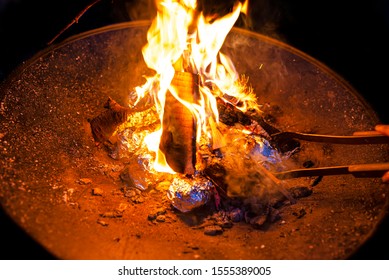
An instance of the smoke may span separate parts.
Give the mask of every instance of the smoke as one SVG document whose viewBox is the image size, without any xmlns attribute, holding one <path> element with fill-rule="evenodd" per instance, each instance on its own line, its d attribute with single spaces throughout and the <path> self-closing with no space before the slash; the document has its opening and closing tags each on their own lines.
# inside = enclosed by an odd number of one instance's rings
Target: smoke
<svg viewBox="0 0 389 280">
<path fill-rule="evenodd" d="M 230 197 L 241 197 L 258 202 L 259 201 L 264 205 L 271 202 L 275 197 L 282 196 L 287 196 L 287 186 L 282 182 L 275 178 L 272 172 L 276 172 L 284 169 L 284 163 L 290 157 L 289 153 L 282 154 L 274 148 L 264 139 L 255 135 L 247 135 L 234 129 L 230 129 L 230 134 L 225 135 L 228 144 L 220 150 L 223 154 L 222 164 L 226 170 L 226 182 L 228 186 L 227 192 Z"/>
</svg>

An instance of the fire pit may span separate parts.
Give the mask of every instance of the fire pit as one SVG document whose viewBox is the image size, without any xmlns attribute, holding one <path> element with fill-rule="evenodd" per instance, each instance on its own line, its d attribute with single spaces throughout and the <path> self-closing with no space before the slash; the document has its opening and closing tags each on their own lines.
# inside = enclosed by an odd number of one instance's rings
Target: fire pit
<svg viewBox="0 0 389 280">
<path fill-rule="evenodd" d="M 173 208 L 166 194 L 166 185 L 162 182 L 142 190 L 133 187 L 130 179 L 142 177 L 141 171 L 129 168 L 132 159 L 113 159 L 104 147 L 96 147 L 88 121 L 102 111 L 108 97 L 122 105 L 127 104 L 128 91 L 144 83 L 143 75 L 148 75 L 150 71 L 143 60 L 141 49 L 146 43 L 146 34 L 151 22 L 134 22 L 114 25 L 82 34 L 44 51 L 20 67 L 2 86 L 0 146 L 2 166 L 0 196 L 2 205 L 10 216 L 29 234 L 57 257 L 63 259 L 345 259 L 357 250 L 373 233 L 387 211 L 388 191 L 378 178 L 355 178 L 350 175 L 292 179 L 287 181 L 294 186 L 303 186 L 313 193 L 279 209 L 279 218 L 265 228 L 256 228 L 246 222 L 238 222 L 214 231 L 205 224 L 214 209 L 203 208 L 185 213 Z M 351 135 L 356 131 L 371 130 L 379 120 L 366 102 L 341 78 L 319 62 L 292 47 L 259 34 L 235 28 L 227 37 L 223 50 L 233 61 L 238 72 L 247 76 L 263 110 L 266 123 L 281 130 L 334 135 Z M 389 156 L 385 146 L 378 144 L 356 146 L 301 142 L 301 150 L 292 157 L 293 167 L 345 165 L 388 161 Z M 211 216 L 216 219 L 220 212 Z"/>
</svg>

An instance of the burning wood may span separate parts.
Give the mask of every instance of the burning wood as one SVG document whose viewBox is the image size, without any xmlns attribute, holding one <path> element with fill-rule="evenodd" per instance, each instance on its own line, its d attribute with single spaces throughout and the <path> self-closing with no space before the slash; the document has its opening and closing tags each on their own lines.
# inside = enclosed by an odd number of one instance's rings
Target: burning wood
<svg viewBox="0 0 389 280">
<path fill-rule="evenodd" d="M 179 170 L 190 170 L 194 167 L 196 146 L 195 141 L 196 135 L 194 118 L 191 112 L 170 94 L 167 94 L 167 100 L 164 108 L 168 112 L 164 120 L 165 131 L 162 135 L 163 140 L 160 145 L 161 150 L 167 151 L 164 154 L 176 153 L 176 156 L 168 156 L 172 164 L 177 166 L 176 172 L 188 174 L 194 174 L 190 172 L 180 172 Z M 275 147 L 280 147 L 279 151 L 283 153 L 292 151 L 299 147 L 300 143 L 296 140 L 290 139 L 280 142 L 276 139 L 272 139 L 271 135 L 282 131 L 274 126 L 265 121 L 263 117 L 257 114 L 249 114 L 241 111 L 232 105 L 218 98 L 217 103 L 221 123 L 230 126 L 237 124 L 241 124 L 255 134 L 267 140 Z M 89 120 L 92 134 L 97 145 L 108 141 L 121 125 L 126 124 L 127 127 L 137 125 L 133 119 L 144 118 L 150 115 L 149 111 L 137 112 L 130 108 L 122 106 L 110 97 L 104 106 L 107 109 L 95 117 Z M 175 81 L 180 89 L 180 95 L 193 100 L 192 90 L 195 91 L 195 84 L 189 73 L 179 72 Z M 220 148 L 225 145 L 225 141 L 216 139 L 217 144 L 212 145 L 213 150 Z M 156 122 L 155 121 L 142 119 L 142 124 L 145 125 Z M 183 157 L 187 160 L 181 159 L 182 153 L 187 154 Z M 186 86 L 181 82 L 185 80 Z"/>
<path fill-rule="evenodd" d="M 117 128 L 117 127 L 126 122 L 130 113 L 130 108 L 126 108 L 118 104 L 117 102 L 110 98 L 109 97 L 103 108 L 108 109 L 103 112 L 89 121 L 93 137 L 97 145 L 105 142 L 109 140 L 109 138 L 113 135 Z"/>
<path fill-rule="evenodd" d="M 278 139 L 273 139 L 271 135 L 282 132 L 279 129 L 265 121 L 263 117 L 255 112 L 254 113 L 246 112 L 248 113 L 243 112 L 231 104 L 224 101 L 220 98 L 218 98 L 217 101 L 220 119 L 221 122 L 226 124 L 232 126 L 238 123 L 243 125 L 249 129 L 254 133 L 259 135 L 270 142 L 273 146 L 277 148 L 283 153 L 290 152 L 295 150 L 300 147 L 300 143 L 293 139 L 284 139 L 284 141 L 278 141 Z"/>
<path fill-rule="evenodd" d="M 195 171 L 196 157 L 196 121 L 191 111 L 171 93 L 169 91 L 166 95 L 162 127 L 163 126 L 162 134 L 159 149 L 163 152 L 170 167 L 176 172 L 184 174 L 189 174 L 193 175 Z M 175 72 L 175 74 L 171 85 L 174 89 L 179 99 L 189 103 L 196 103 L 197 91 L 197 84 L 193 74 L 186 72 Z"/>
<path fill-rule="evenodd" d="M 224 198 L 239 197 L 251 197 L 262 201 L 262 206 L 269 203 L 269 194 L 280 193 L 292 203 L 294 198 L 288 194 L 284 187 L 262 164 L 278 161 L 281 156 L 272 146 L 271 135 L 281 131 L 266 122 L 258 113 L 258 104 L 251 88 L 247 88 L 246 80 L 240 78 L 229 58 L 220 52 L 224 40 L 241 13 L 247 12 L 247 1 L 232 0 L 225 4 L 213 14 L 207 2 L 186 1 L 157 1 L 157 17 L 153 22 L 148 32 L 148 43 L 142 50 L 147 67 L 156 71 L 156 76 L 146 78 L 147 82 L 142 86 L 135 88 L 136 100 L 135 105 L 148 94 L 154 99 L 155 111 L 159 114 L 160 128 L 143 138 L 148 148 L 143 153 L 154 152 L 153 170 L 141 169 L 154 174 L 169 174 L 171 183 L 167 194 L 173 206 L 182 212 L 186 212 L 205 204 L 214 196 L 217 210 L 220 203 L 219 192 Z M 93 137 L 97 143 L 103 143 L 110 139 L 121 126 L 132 120 L 134 115 L 130 109 L 122 106 L 109 99 L 106 105 L 106 111 L 90 121 Z M 211 167 L 216 161 L 225 172 L 214 174 Z M 140 181 L 131 176 L 141 176 L 135 167 L 130 178 L 131 186 Z M 285 152 L 296 148 L 296 142 L 292 145 L 280 145 Z M 144 159 L 144 156 L 134 152 L 136 157 Z M 145 127 L 145 123 L 141 119 L 140 126 Z M 130 132 L 129 137 L 134 137 L 135 133 Z M 215 185 L 219 190 L 216 194 Z M 141 114 L 145 117 L 149 114 Z"/>
<path fill-rule="evenodd" d="M 92 135 L 97 146 L 108 141 L 112 142 L 116 142 L 112 137 L 121 125 L 125 125 L 126 127 L 141 126 L 146 126 L 156 122 L 156 117 L 155 108 L 152 107 L 141 111 L 134 110 L 128 107 L 125 107 L 117 103 L 116 101 L 109 97 L 104 106 L 106 110 L 102 112 L 94 118 L 88 120 L 90 124 Z"/>
</svg>

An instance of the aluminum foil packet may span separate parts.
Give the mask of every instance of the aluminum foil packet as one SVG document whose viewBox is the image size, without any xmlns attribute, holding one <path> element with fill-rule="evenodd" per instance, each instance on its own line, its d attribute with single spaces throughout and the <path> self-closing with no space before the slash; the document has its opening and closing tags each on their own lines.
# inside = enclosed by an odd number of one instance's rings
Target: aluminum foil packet
<svg viewBox="0 0 389 280">
<path fill-rule="evenodd" d="M 182 212 L 188 212 L 205 204 L 210 200 L 212 188 L 213 186 L 211 182 L 205 178 L 201 177 L 188 178 L 184 177 L 175 177 L 172 182 L 167 193 L 168 197 L 175 208 Z"/>
</svg>

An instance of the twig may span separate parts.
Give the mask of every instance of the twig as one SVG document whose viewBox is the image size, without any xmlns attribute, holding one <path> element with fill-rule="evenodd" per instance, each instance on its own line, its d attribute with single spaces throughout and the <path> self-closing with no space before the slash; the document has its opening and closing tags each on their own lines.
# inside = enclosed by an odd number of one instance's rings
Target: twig
<svg viewBox="0 0 389 280">
<path fill-rule="evenodd" d="M 49 45 L 51 44 L 64 32 L 75 23 L 77 23 L 81 16 L 88 10 L 97 3 L 101 1 L 102 0 L 95 0 L 95 1 L 84 8 L 71 22 L 56 35 L 53 39 L 49 41 L 47 45 Z"/>
</svg>

